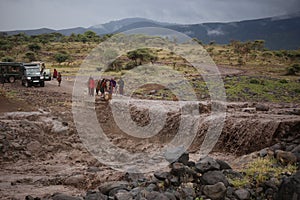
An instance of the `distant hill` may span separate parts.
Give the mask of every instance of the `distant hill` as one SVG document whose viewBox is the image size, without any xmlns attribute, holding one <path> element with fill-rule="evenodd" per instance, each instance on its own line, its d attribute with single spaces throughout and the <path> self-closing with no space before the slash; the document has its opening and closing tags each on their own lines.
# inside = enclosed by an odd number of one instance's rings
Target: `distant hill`
<svg viewBox="0 0 300 200">
<path fill-rule="evenodd" d="M 93 26 L 86 28 L 80 27 L 69 29 L 57 30 L 42 28 L 44 29 L 8 31 L 7 34 L 12 35 L 22 32 L 29 35 L 37 35 L 39 34 L 57 32 L 65 35 L 69 35 L 72 33 L 81 34 L 90 29 L 100 35 L 111 33 L 117 33 L 132 29 L 144 27 L 164 27 L 184 33 L 191 37 L 200 39 L 204 44 L 213 41 L 219 44 L 227 44 L 232 40 L 246 41 L 249 40 L 266 40 L 266 47 L 270 49 L 296 49 L 300 48 L 300 13 L 295 14 L 290 16 L 280 16 L 272 18 L 268 18 L 226 23 L 213 23 L 191 24 L 183 25 L 159 22 L 143 18 L 129 18 L 110 22 Z"/>
</svg>

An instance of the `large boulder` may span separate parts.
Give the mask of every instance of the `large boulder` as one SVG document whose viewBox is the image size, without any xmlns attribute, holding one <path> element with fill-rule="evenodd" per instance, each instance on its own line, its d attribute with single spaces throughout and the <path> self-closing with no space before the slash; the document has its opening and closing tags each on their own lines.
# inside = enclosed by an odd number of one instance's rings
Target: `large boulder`
<svg viewBox="0 0 300 200">
<path fill-rule="evenodd" d="M 300 198 L 300 170 L 298 170 L 295 174 L 288 178 L 284 179 L 283 180 L 280 185 L 277 193 L 275 196 L 275 200 L 288 200 L 286 199 L 293 200 L 299 200 Z"/>
<path fill-rule="evenodd" d="M 211 171 L 204 173 L 203 176 L 202 175 L 200 179 L 201 181 L 204 185 L 213 185 L 219 183 L 217 182 L 222 182 L 226 187 L 229 186 L 229 183 L 227 179 L 224 174 L 220 171 Z"/>
<path fill-rule="evenodd" d="M 290 164 L 295 164 L 297 161 L 297 157 L 291 152 L 284 151 L 280 150 L 278 150 L 274 153 L 276 154 L 276 159 L 281 163 L 285 165 Z"/>
<path fill-rule="evenodd" d="M 196 170 L 201 173 L 204 173 L 208 171 L 215 170 L 219 170 L 220 168 L 220 166 L 217 161 L 212 158 L 207 156 L 207 157 L 204 158 L 198 161 L 195 166 Z"/>
<path fill-rule="evenodd" d="M 106 182 L 101 185 L 100 184 L 99 191 L 102 193 L 106 195 L 109 195 L 110 194 L 113 189 L 115 193 L 116 192 L 118 191 L 116 190 L 120 190 L 127 189 L 127 188 L 129 185 L 129 183 L 125 181 L 112 181 L 110 182 Z"/>
<path fill-rule="evenodd" d="M 249 200 L 251 195 L 250 196 L 250 192 L 248 190 L 244 189 L 239 189 L 235 191 L 234 194 L 239 200 Z"/>
<path fill-rule="evenodd" d="M 213 200 L 217 200 L 224 199 L 226 192 L 226 188 L 224 184 L 225 183 L 219 182 L 213 185 L 208 185 L 204 186 L 203 191 L 204 194 L 208 197 Z"/>
</svg>

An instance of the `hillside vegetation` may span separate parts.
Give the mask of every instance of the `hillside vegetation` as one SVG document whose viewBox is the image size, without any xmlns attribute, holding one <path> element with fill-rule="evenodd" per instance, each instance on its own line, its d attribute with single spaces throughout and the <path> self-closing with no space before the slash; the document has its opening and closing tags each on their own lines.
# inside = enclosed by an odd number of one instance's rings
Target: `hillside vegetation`
<svg viewBox="0 0 300 200">
<path fill-rule="evenodd" d="M 232 69 L 241 71 L 241 74 L 229 75 L 223 77 L 227 96 L 228 99 L 234 101 L 257 101 L 280 102 L 295 102 L 300 103 L 300 85 L 299 81 L 300 69 L 300 50 L 281 50 L 275 51 L 269 50 L 264 47 L 265 42 L 262 40 L 243 42 L 233 41 L 228 45 L 218 45 L 213 42 L 207 45 L 203 45 L 206 50 L 217 65 L 226 69 Z M 72 34 L 69 36 L 65 36 L 59 33 L 54 33 L 30 36 L 21 33 L 16 35 L 0 35 L 0 57 L 2 62 L 21 62 L 42 61 L 46 63 L 46 67 L 51 68 L 56 68 L 63 73 L 64 76 L 75 75 L 84 59 L 88 56 L 90 52 L 102 42 L 113 35 L 98 36 L 94 31 L 88 31 L 82 34 Z M 167 51 L 163 49 L 146 49 L 134 50 L 115 59 L 106 70 L 110 75 L 117 76 L 121 76 L 125 71 L 146 63 L 165 63 L 174 69 L 187 75 L 191 75 L 196 72 L 188 66 L 185 60 L 172 52 Z M 172 95 L 165 88 L 148 87 L 136 91 L 136 95 L 142 98 L 172 99 Z M 204 81 L 199 78 L 188 77 L 193 86 L 199 98 L 204 99 L 210 98 Z M 150 90 L 155 90 L 154 94 L 148 95 Z M 202 44 L 201 40 L 195 39 L 201 46 Z"/>
</svg>

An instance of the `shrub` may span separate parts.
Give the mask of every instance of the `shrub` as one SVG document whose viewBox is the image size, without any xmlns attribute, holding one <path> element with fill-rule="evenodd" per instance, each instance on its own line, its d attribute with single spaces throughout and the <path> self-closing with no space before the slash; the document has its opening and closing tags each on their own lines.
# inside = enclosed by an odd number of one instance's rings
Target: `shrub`
<svg viewBox="0 0 300 200">
<path fill-rule="evenodd" d="M 12 62 L 15 60 L 11 57 L 7 56 L 2 58 L 2 62 Z"/>
<path fill-rule="evenodd" d="M 69 59 L 69 55 L 66 53 L 60 52 L 56 54 L 55 53 L 54 57 L 57 62 L 60 63 L 64 62 Z"/>
<path fill-rule="evenodd" d="M 24 58 L 28 60 L 30 62 L 34 61 L 35 59 L 36 61 L 36 57 L 34 52 L 30 51 L 28 52 L 26 52 Z"/>
<path fill-rule="evenodd" d="M 288 67 L 287 72 L 286 76 L 287 75 L 296 75 L 296 73 L 300 72 L 300 64 L 293 64 L 292 66 Z"/>
<path fill-rule="evenodd" d="M 29 43 L 28 48 L 30 51 L 35 51 L 35 52 L 40 50 L 41 48 L 42 47 L 35 43 L 32 44 L 30 44 Z"/>
<path fill-rule="evenodd" d="M 255 79 L 251 79 L 250 82 L 252 84 L 260 84 L 259 80 Z"/>
</svg>

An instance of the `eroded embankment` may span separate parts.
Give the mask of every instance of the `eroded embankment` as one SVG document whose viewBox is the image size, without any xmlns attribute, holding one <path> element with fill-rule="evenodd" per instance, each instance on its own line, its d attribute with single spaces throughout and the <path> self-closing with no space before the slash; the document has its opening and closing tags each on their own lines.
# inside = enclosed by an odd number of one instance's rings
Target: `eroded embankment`
<svg viewBox="0 0 300 200">
<path fill-rule="evenodd" d="M 140 151 L 151 151 L 152 148 L 159 148 L 168 143 L 173 141 L 179 131 L 192 132 L 197 125 L 197 130 L 195 137 L 188 151 L 195 152 L 199 151 L 202 144 L 205 138 L 214 133 L 208 132 L 209 128 L 217 123 L 211 112 L 211 102 L 187 102 L 183 103 L 177 102 L 161 102 L 142 100 L 117 100 L 109 102 L 96 101 L 96 106 L 97 116 L 101 126 L 106 134 L 115 145 L 133 152 Z M 294 138 L 299 137 L 300 123 L 299 108 L 289 108 L 279 105 L 266 105 L 251 103 L 227 103 L 223 129 L 219 137 L 214 136 L 211 140 L 212 143 L 217 142 L 213 150 L 222 152 L 233 153 L 237 155 L 247 154 L 264 148 L 272 145 L 285 138 Z M 127 128 L 133 124 L 142 128 L 139 138 L 139 133 L 128 135 Z M 165 120 L 159 124 L 160 128 L 151 128 L 158 133 L 149 132 L 148 130 L 153 124 L 158 122 L 160 118 Z M 147 138 L 142 131 L 147 132 L 152 136 Z M 165 113 L 165 118 L 163 118 L 161 113 Z M 187 132 L 186 137 L 190 136 Z M 220 120 L 224 120 L 221 116 Z"/>
</svg>

